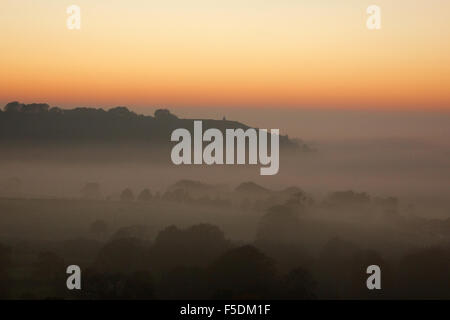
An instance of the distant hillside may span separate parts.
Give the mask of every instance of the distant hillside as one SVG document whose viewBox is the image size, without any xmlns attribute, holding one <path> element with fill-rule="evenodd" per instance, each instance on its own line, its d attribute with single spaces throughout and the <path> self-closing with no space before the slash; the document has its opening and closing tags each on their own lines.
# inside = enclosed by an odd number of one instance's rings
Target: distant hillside
<svg viewBox="0 0 450 320">
<path fill-rule="evenodd" d="M 274 205 L 308 203 L 313 199 L 297 186 L 292 186 L 279 191 L 264 187 L 251 181 L 239 184 L 235 189 L 231 189 L 226 185 L 213 185 L 193 180 L 180 180 L 168 187 L 163 197 L 174 201 L 185 202 L 194 199 L 219 199 L 228 201 L 242 208 L 248 209 L 252 208 L 263 211 L 268 208 Z"/>
<path fill-rule="evenodd" d="M 229 128 L 237 128 L 248 129 L 248 126 L 237 121 L 202 119 L 181 119 L 164 109 L 157 110 L 153 116 L 146 116 L 137 114 L 124 107 L 117 107 L 107 110 L 99 108 L 77 108 L 68 110 L 55 107 L 51 107 L 47 104 L 22 104 L 18 102 L 11 102 L 6 105 L 3 112 L 0 111 L 0 139 L 51 140 L 71 139 L 82 140 L 119 140 L 168 141 L 171 132 L 177 128 L 183 128 L 192 129 L 194 120 L 203 120 L 204 130 L 212 127 L 222 130 Z M 285 136 L 280 136 L 280 144 L 284 147 L 299 149 L 305 147 Z"/>
<path fill-rule="evenodd" d="M 241 128 L 245 130 L 248 126 L 236 121 L 204 119 L 182 119 L 164 109 L 157 110 L 153 116 L 144 116 L 131 111 L 125 107 L 117 107 L 107 110 L 99 108 L 85 108 L 63 109 L 56 107 L 51 107 L 47 104 L 24 104 L 17 102 L 10 102 L 0 112 L 0 146 L 8 146 L 12 148 L 31 144 L 35 146 L 54 146 L 62 145 L 81 146 L 89 144 L 93 144 L 100 148 L 117 145 L 140 146 L 144 143 L 147 148 L 158 147 L 171 148 L 170 136 L 172 131 L 178 128 L 185 128 L 193 132 L 193 120 L 203 120 L 203 130 L 210 128 L 216 128 L 224 132 L 227 129 Z M 292 140 L 286 136 L 280 136 L 280 151 L 298 152 L 310 150 L 307 146 L 296 140 Z"/>
<path fill-rule="evenodd" d="M 214 197 L 228 193 L 229 191 L 227 187 L 223 185 L 216 185 L 206 184 L 199 181 L 187 180 L 181 180 L 167 188 L 167 192 L 175 192 L 179 190 L 182 190 L 191 196 L 195 198 L 200 198 L 205 196 Z"/>
<path fill-rule="evenodd" d="M 248 194 L 253 195 L 262 195 L 266 196 L 271 193 L 271 191 L 253 182 L 245 182 L 240 184 L 240 185 L 236 187 L 235 192 L 248 195 Z"/>
</svg>

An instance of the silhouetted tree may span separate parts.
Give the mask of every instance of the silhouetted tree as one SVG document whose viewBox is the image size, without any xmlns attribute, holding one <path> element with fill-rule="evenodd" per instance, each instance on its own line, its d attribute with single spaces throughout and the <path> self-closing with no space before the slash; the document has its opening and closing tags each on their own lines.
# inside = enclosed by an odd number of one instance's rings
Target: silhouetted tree
<svg viewBox="0 0 450 320">
<path fill-rule="evenodd" d="M 134 195 L 131 189 L 127 188 L 124 190 L 123 190 L 120 196 L 120 199 L 123 201 L 133 201 L 134 199 Z"/>
<path fill-rule="evenodd" d="M 450 273 L 447 271 L 450 270 L 450 249 L 447 247 L 430 247 L 412 252 L 401 259 L 398 270 L 397 277 L 399 288 L 399 297 L 413 299 L 450 299 Z"/>
<path fill-rule="evenodd" d="M 15 102 L 11 102 L 5 105 L 4 110 L 6 112 L 21 112 L 24 106 L 25 105 L 20 103 L 17 101 L 13 101 Z"/>
<path fill-rule="evenodd" d="M 277 205 L 269 208 L 267 214 L 262 217 L 257 230 L 257 242 L 284 243 L 295 243 L 297 237 L 299 232 L 300 223 L 297 210 L 296 212 L 292 207 L 284 205 Z"/>
<path fill-rule="evenodd" d="M 176 267 L 163 275 L 158 287 L 158 297 L 162 299 L 206 299 L 210 298 L 211 294 L 206 273 L 204 269 L 196 267 Z"/>
<path fill-rule="evenodd" d="M 215 298 L 238 298 L 257 299 L 270 297 L 276 281 L 275 274 L 276 271 L 274 261 L 260 252 L 254 246 L 245 246 L 233 249 L 225 253 L 216 260 L 209 269 L 210 275 L 210 282 L 215 292 Z"/>
<path fill-rule="evenodd" d="M 171 226 L 159 232 L 155 240 L 151 253 L 152 264 L 166 270 L 178 266 L 204 266 L 212 261 L 229 248 L 229 243 L 225 238 L 223 233 L 218 227 L 207 224 L 198 224 L 184 230 L 179 229 L 175 226 Z"/>
<path fill-rule="evenodd" d="M 62 257 L 52 252 L 42 252 L 38 254 L 37 259 L 32 267 L 32 278 L 30 282 L 35 286 L 39 286 L 45 289 L 46 294 L 45 298 L 61 298 L 66 292 L 66 285 L 65 281 L 66 277 L 66 266 Z"/>
<path fill-rule="evenodd" d="M 348 241 L 343 240 L 338 237 L 334 237 L 328 240 L 320 252 L 316 270 L 318 275 L 318 280 L 320 284 L 320 296 L 324 298 L 329 298 L 333 299 L 342 298 L 348 291 L 349 284 L 347 280 L 351 271 L 349 269 L 350 261 L 353 255 L 358 252 L 359 247 Z"/>
<path fill-rule="evenodd" d="M 169 111 L 170 110 L 164 109 L 159 109 L 155 111 L 154 116 L 156 120 L 165 121 L 177 120 L 178 118 Z"/>
<path fill-rule="evenodd" d="M 75 238 L 62 241 L 56 244 L 54 252 L 64 258 L 69 263 L 74 261 L 82 268 L 92 261 L 93 261 L 99 250 L 103 245 L 103 243 L 97 240 L 82 238 Z"/>
<path fill-rule="evenodd" d="M 154 287 L 152 274 L 148 271 L 138 271 L 127 274 L 121 273 L 98 272 L 92 269 L 88 269 L 84 275 L 84 287 L 81 292 L 82 299 L 111 300 L 123 300 L 134 299 L 145 300 L 154 298 Z"/>
<path fill-rule="evenodd" d="M 294 208 L 297 210 L 304 210 L 305 207 L 312 205 L 313 201 L 311 197 L 307 196 L 304 192 L 300 191 L 290 195 L 289 199 L 287 200 L 285 204 Z"/>
<path fill-rule="evenodd" d="M 142 240 L 134 238 L 122 238 L 118 239 L 115 239 L 109 242 L 100 250 L 94 263 L 94 268 L 100 272 L 112 274 L 119 273 L 129 274 L 138 271 L 146 270 L 145 259 L 146 248 Z"/>
<path fill-rule="evenodd" d="M 315 291 L 317 286 L 316 282 L 310 273 L 306 270 L 304 268 L 298 267 L 289 272 L 283 279 L 281 283 L 282 297 L 289 299 L 301 300 L 310 299 L 315 299 L 316 297 Z"/>
<path fill-rule="evenodd" d="M 152 195 L 149 189 L 146 189 L 142 190 L 140 194 L 138 196 L 137 200 L 142 201 L 148 201 L 152 199 Z"/>
<path fill-rule="evenodd" d="M 180 188 L 172 191 L 168 191 L 163 194 L 162 199 L 163 199 L 167 201 L 171 201 L 180 203 L 185 202 L 189 202 L 192 200 L 190 196 L 189 195 L 188 191 Z"/>
<path fill-rule="evenodd" d="M 64 261 L 61 257 L 56 254 L 52 252 L 42 252 L 39 253 L 36 261 L 33 266 L 33 277 L 42 281 L 49 281 L 58 280 L 65 277 L 65 265 Z"/>
<path fill-rule="evenodd" d="M 153 237 L 153 233 L 151 228 L 147 226 L 143 225 L 132 225 L 134 226 L 129 226 L 123 227 L 119 229 L 113 234 L 112 239 L 113 240 L 115 240 L 125 238 L 134 238 L 139 239 L 145 241 L 150 241 Z"/>
<path fill-rule="evenodd" d="M 154 298 L 154 283 L 152 275 L 149 271 L 137 271 L 127 276 L 123 290 L 123 294 L 122 294 L 125 299 L 137 299 L 142 300 L 142 299 L 146 300 Z"/>
<path fill-rule="evenodd" d="M 335 192 L 329 195 L 328 199 L 327 197 L 327 202 L 328 202 L 335 205 L 358 205 L 367 204 L 369 203 L 371 199 L 369 195 L 368 194 L 364 192 L 360 193 L 350 190 L 348 191 L 341 191 Z"/>
</svg>

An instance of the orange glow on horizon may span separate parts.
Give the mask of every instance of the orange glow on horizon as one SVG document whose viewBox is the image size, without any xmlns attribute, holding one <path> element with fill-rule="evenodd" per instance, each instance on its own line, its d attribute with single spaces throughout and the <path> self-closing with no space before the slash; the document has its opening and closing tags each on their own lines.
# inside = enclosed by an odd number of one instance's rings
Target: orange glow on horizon
<svg viewBox="0 0 450 320">
<path fill-rule="evenodd" d="M 102 106 L 127 105 L 139 107 L 150 106 L 293 107 L 411 109 L 450 109 L 450 19 L 450 3 L 433 0 L 426 3 L 418 0 L 378 1 L 383 10 L 383 29 L 369 32 L 365 26 L 365 2 L 353 0 L 341 5 L 329 0 L 329 5 L 301 4 L 287 0 L 266 4 L 255 1 L 229 1 L 220 5 L 201 0 L 194 0 L 189 7 L 179 0 L 141 2 L 137 1 L 112 2 L 79 0 L 78 4 L 82 9 L 82 30 L 70 32 L 65 25 L 67 1 L 58 2 L 42 1 L 38 5 L 30 0 L 22 1 L 4 0 L 0 5 L 0 26 L 3 48 L 0 52 L 0 101 L 45 102 L 63 107 L 79 105 Z"/>
</svg>

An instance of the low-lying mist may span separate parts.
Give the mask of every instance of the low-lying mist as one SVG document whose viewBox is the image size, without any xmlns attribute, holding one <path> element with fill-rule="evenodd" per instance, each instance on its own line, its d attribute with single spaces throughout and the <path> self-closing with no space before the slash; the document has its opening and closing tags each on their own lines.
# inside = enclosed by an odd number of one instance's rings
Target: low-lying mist
<svg viewBox="0 0 450 320">
<path fill-rule="evenodd" d="M 309 126 L 310 138 L 295 134 L 309 147 L 298 154 L 280 153 L 280 172 L 274 176 L 260 176 L 259 165 L 175 166 L 169 160 L 170 149 L 145 148 L 145 144 L 123 144 L 119 145 L 66 143 L 58 146 L 3 144 L 0 167 L 0 296 L 10 298 L 42 299 L 52 297 L 74 299 L 139 299 L 281 298 L 285 299 L 344 298 L 450 298 L 448 270 L 450 258 L 450 157 L 447 141 L 438 138 L 439 128 L 420 137 L 392 134 L 392 125 L 377 136 L 372 127 L 372 134 L 346 139 L 345 134 L 313 137 L 313 128 Z M 71 263 L 83 268 L 86 289 L 78 294 L 65 290 L 65 267 Z M 365 286 L 366 266 L 378 264 L 383 271 L 383 292 L 368 292 Z"/>
</svg>

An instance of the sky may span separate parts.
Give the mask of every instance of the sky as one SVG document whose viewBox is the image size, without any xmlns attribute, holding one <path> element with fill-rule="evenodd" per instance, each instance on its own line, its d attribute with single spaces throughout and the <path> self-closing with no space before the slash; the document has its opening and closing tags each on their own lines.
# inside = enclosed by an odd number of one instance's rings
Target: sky
<svg viewBox="0 0 450 320">
<path fill-rule="evenodd" d="M 374 109 L 391 110 L 450 110 L 450 0 L 352 0 L 338 1 L 286 0 L 268 1 L 246 0 L 148 0 L 39 0 L 0 0 L 0 104 L 12 101 L 43 102 L 64 107 L 125 105 L 140 109 L 148 107 L 295 108 Z M 366 8 L 372 4 L 380 5 L 382 30 L 368 30 Z M 66 9 L 71 3 L 81 7 L 81 30 L 68 30 Z"/>
</svg>

